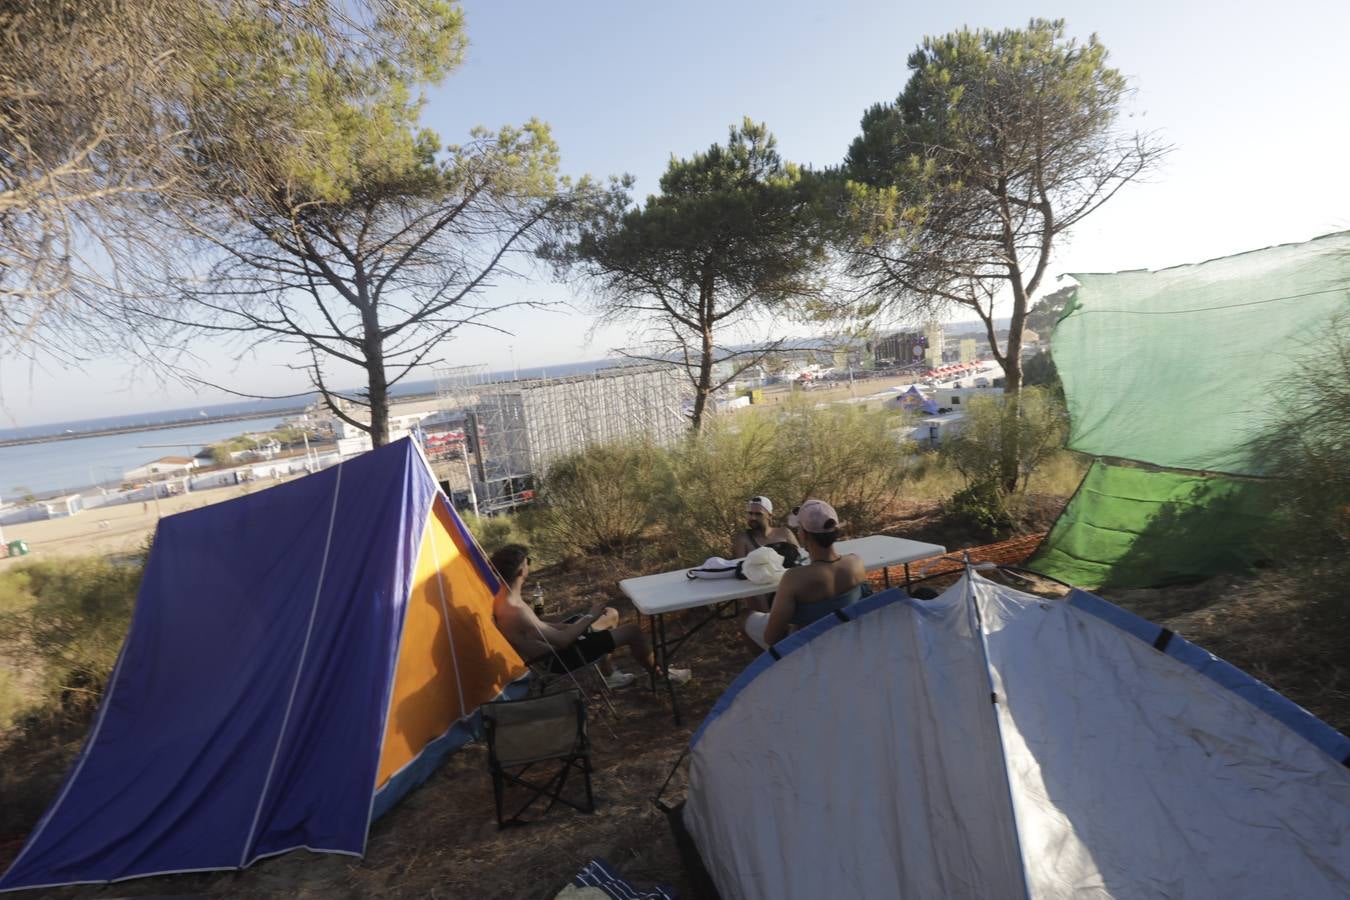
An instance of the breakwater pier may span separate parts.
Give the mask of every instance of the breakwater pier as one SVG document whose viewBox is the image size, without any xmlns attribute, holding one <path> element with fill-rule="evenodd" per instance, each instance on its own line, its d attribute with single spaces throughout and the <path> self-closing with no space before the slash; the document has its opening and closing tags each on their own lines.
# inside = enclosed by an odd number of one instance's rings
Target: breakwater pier
<svg viewBox="0 0 1350 900">
<path fill-rule="evenodd" d="M 240 412 L 241 413 L 187 417 L 180 419 L 149 424 L 139 423 L 85 430 L 72 430 L 35 436 L 0 439 L 0 448 L 141 432 L 151 430 L 180 428 L 237 421 L 257 420 L 261 415 L 256 411 Z M 306 407 L 299 406 L 289 409 L 269 410 L 264 415 L 282 418 L 304 412 Z"/>
</svg>

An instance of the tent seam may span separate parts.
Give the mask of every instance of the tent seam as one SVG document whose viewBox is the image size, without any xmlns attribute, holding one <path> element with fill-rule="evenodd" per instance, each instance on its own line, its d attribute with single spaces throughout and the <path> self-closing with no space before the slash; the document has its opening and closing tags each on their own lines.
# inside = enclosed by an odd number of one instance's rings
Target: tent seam
<svg viewBox="0 0 1350 900">
<path fill-rule="evenodd" d="M 975 619 L 974 623 L 984 664 L 986 679 L 989 687 L 994 727 L 999 747 L 1000 769 L 1005 777 L 1004 781 L 1018 862 L 1018 867 L 1023 886 L 1023 895 L 1027 900 L 1031 900 L 1031 893 L 1027 875 L 1027 863 L 1022 845 L 1016 805 L 1013 794 L 1011 774 L 1008 769 L 1008 752 L 1003 735 L 999 712 L 999 700 L 993 677 L 993 665 L 990 659 L 983 617 L 975 591 L 975 580 L 978 576 L 967 563 L 966 582 L 967 598 Z"/>
<path fill-rule="evenodd" d="M 393 660 L 393 671 L 383 704 L 384 714 L 381 719 L 381 726 L 375 770 L 371 785 L 366 824 L 359 856 L 363 859 L 368 846 L 370 828 L 373 821 L 375 801 L 379 791 L 379 764 L 383 757 L 394 691 L 396 687 L 398 662 L 401 656 L 407 621 L 407 607 L 410 600 L 416 573 L 416 560 L 410 571 L 403 597 L 403 613 L 398 635 L 398 642 Z M 419 558 L 421 545 L 435 511 L 429 505 L 417 543 Z M 412 442 L 415 448 L 417 442 Z M 429 465 L 427 470 L 430 475 Z"/>
<path fill-rule="evenodd" d="M 239 868 L 245 867 L 256 833 L 263 805 L 266 799 L 279 755 L 286 733 L 295 697 L 302 674 L 312 636 L 313 627 L 322 593 L 336 520 L 336 513 L 342 478 L 343 464 L 338 464 L 336 472 L 329 522 L 319 574 L 304 641 L 282 723 L 267 774 L 255 811 L 253 821 L 240 858 Z"/>
</svg>

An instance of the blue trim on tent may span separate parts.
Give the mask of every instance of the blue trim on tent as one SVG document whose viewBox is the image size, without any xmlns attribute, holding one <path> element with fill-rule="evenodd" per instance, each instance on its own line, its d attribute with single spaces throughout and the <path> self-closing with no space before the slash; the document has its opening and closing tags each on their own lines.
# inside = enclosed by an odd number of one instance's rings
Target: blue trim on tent
<svg viewBox="0 0 1350 900">
<path fill-rule="evenodd" d="M 448 511 L 456 529 L 459 534 L 469 548 L 469 555 L 476 569 L 494 595 L 500 590 L 501 584 L 495 571 L 488 562 L 476 540 L 464 524 L 458 513 L 443 491 L 438 491 L 438 499 Z"/>
<path fill-rule="evenodd" d="M 1075 588 L 1066 599 L 1070 605 L 1088 612 L 1147 643 L 1152 644 L 1157 640 L 1163 629 L 1159 626 L 1103 599 L 1083 590 Z"/>
<path fill-rule="evenodd" d="M 371 821 L 378 819 L 404 797 L 423 783 L 437 770 L 449 755 L 471 741 L 482 737 L 481 706 L 469 715 L 457 721 L 444 733 L 427 744 L 412 760 L 396 773 L 376 792 L 371 813 Z M 528 692 L 528 674 L 506 686 L 495 700 L 518 700 Z"/>
<path fill-rule="evenodd" d="M 1161 652 L 1185 665 L 1264 712 L 1337 761 L 1342 763 L 1350 752 L 1350 739 L 1254 677 L 1173 633 Z M 1067 598 L 1070 605 L 1091 614 L 1153 646 L 1165 629 L 1094 595 L 1077 589 Z"/>
<path fill-rule="evenodd" d="M 833 628 L 866 615 L 897 602 L 918 603 L 900 588 L 893 588 L 870 596 L 843 609 L 846 620 L 836 615 L 826 615 L 775 644 L 755 659 L 731 684 L 719 698 L 712 709 L 691 738 L 689 747 L 693 750 L 710 724 L 726 711 L 739 693 L 778 660 L 788 655 Z"/>
</svg>

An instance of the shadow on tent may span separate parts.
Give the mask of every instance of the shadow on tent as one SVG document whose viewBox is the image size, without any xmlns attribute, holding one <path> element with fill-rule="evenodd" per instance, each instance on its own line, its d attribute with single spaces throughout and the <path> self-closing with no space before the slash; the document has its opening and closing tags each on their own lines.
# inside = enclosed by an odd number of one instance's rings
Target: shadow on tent
<svg viewBox="0 0 1350 900">
<path fill-rule="evenodd" d="M 1269 562 L 1272 557 L 1267 536 L 1275 486 L 1269 481 L 1209 475 L 1196 483 L 1184 496 L 1163 502 L 1123 555 L 1114 562 L 1102 587 L 1150 587 L 1200 580 L 1218 574 L 1242 572 Z"/>
<path fill-rule="evenodd" d="M 1245 571 L 1271 558 L 1268 531 L 1278 483 L 1270 480 L 1141 467 L 1096 460 L 1027 568 L 1062 581 L 1090 588 L 1142 588 L 1197 580 L 1219 574 Z"/>
</svg>

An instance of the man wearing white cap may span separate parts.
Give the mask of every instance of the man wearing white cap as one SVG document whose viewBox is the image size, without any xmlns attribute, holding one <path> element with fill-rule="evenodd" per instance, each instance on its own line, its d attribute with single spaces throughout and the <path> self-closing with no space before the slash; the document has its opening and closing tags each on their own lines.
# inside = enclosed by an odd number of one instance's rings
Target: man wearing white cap
<svg viewBox="0 0 1350 900">
<path fill-rule="evenodd" d="M 781 541 L 797 542 L 791 530 L 781 527 L 772 527 L 773 505 L 769 498 L 764 496 L 754 496 L 748 500 L 746 510 L 746 520 L 747 528 L 734 534 L 732 545 L 732 557 L 741 559 L 759 547 Z"/>
<path fill-rule="evenodd" d="M 810 555 L 810 563 L 790 569 L 782 576 L 768 613 L 752 612 L 745 618 L 744 627 L 747 636 L 760 648 L 765 649 L 788 635 L 791 629 L 807 625 L 819 618 L 859 600 L 867 583 L 864 562 L 855 554 L 839 554 L 834 545 L 839 535 L 840 522 L 834 509 L 822 500 L 810 499 L 795 510 L 789 521 L 794 523 L 800 542 Z"/>
</svg>

